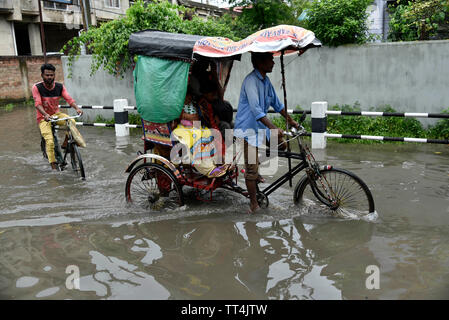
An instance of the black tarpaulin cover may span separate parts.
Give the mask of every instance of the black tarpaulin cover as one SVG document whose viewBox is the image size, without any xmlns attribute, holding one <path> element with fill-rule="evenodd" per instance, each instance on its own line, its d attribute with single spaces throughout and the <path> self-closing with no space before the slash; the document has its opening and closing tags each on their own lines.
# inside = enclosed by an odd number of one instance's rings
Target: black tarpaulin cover
<svg viewBox="0 0 449 320">
<path fill-rule="evenodd" d="M 128 45 L 130 53 L 140 55 L 150 56 L 162 58 L 170 58 L 191 59 L 194 45 L 197 40 L 204 38 L 203 36 L 171 33 L 154 30 L 144 30 L 132 34 L 129 39 L 129 43 Z"/>
</svg>

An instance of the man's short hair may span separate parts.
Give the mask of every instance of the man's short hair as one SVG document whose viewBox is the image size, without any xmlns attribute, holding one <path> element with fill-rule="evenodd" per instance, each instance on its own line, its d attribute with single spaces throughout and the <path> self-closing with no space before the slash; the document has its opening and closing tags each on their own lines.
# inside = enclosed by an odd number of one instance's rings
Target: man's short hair
<svg viewBox="0 0 449 320">
<path fill-rule="evenodd" d="M 43 74 L 45 70 L 48 70 L 55 71 L 56 69 L 54 65 L 46 63 L 47 64 L 43 64 L 41 67 L 41 73 Z"/>
<path fill-rule="evenodd" d="M 253 65 L 254 68 L 258 68 L 257 67 L 258 62 L 262 61 L 267 58 L 270 57 L 270 58 L 273 57 L 273 53 L 269 52 L 251 52 L 251 61 Z"/>
</svg>

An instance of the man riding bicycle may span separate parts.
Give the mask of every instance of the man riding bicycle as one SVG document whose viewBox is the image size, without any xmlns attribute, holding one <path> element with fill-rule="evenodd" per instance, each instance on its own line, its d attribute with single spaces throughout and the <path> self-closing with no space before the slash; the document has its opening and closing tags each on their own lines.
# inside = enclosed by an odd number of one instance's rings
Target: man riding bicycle
<svg viewBox="0 0 449 320">
<path fill-rule="evenodd" d="M 70 106 L 75 109 L 77 113 L 81 115 L 83 112 L 76 104 L 74 99 L 69 95 L 65 87 L 62 83 L 55 82 L 55 67 L 51 64 L 43 64 L 41 67 L 41 74 L 43 81 L 33 85 L 32 90 L 33 98 L 35 103 L 37 122 L 42 136 L 45 140 L 46 146 L 46 151 L 50 165 L 53 170 L 58 170 L 58 166 L 55 158 L 53 134 L 50 120 L 52 116 L 56 116 L 59 118 L 64 118 L 69 116 L 61 112 L 60 113 L 59 104 L 60 98 L 63 97 Z M 85 147 L 85 143 L 81 135 L 77 129 L 76 124 L 74 119 L 70 119 L 69 127 L 78 145 Z M 66 122 L 62 122 L 58 125 L 64 125 Z M 62 147 L 64 147 L 67 142 L 67 138 Z"/>
</svg>

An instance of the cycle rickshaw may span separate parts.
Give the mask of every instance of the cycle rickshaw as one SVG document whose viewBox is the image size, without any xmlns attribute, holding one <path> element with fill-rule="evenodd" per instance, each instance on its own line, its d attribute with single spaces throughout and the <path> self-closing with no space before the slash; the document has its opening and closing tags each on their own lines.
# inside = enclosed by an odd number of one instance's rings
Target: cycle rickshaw
<svg viewBox="0 0 449 320">
<path fill-rule="evenodd" d="M 135 92 L 138 111 L 142 118 L 144 149 L 128 166 L 126 170 L 129 175 L 126 182 L 125 195 L 127 202 L 144 206 L 150 210 L 160 210 L 184 205 L 183 186 L 189 186 L 199 191 L 208 192 L 212 200 L 214 189 L 223 188 L 248 197 L 247 191 L 238 185 L 239 171 L 235 156 L 225 175 L 217 177 L 209 177 L 198 172 L 192 165 L 181 162 L 175 163 L 168 158 L 153 152 L 154 145 L 165 145 L 169 148 L 174 148 L 172 129 L 166 124 L 180 116 L 187 89 L 190 66 L 204 61 L 214 64 L 220 86 L 224 90 L 228 82 L 233 63 L 245 52 L 271 52 L 280 57 L 284 92 L 284 104 L 287 109 L 283 59 L 284 55 L 291 54 L 300 55 L 310 48 L 322 45 L 311 31 L 295 26 L 282 25 L 262 30 L 238 42 L 223 38 L 169 33 L 152 30 L 141 31 L 130 35 L 129 49 L 132 54 L 139 55 L 134 72 Z M 375 211 L 373 197 L 367 185 L 353 173 L 327 165 L 319 166 L 309 149 L 302 140 L 302 136 L 308 135 L 301 124 L 301 130 L 289 129 L 287 124 L 286 134 L 288 145 L 287 151 L 277 151 L 277 156 L 288 159 L 288 171 L 261 191 L 258 187 L 257 198 L 260 206 L 265 208 L 269 205 L 268 196 L 285 183 L 290 180 L 304 169 L 306 174 L 296 183 L 293 194 L 295 204 L 302 205 L 312 201 L 334 213 L 345 213 L 364 215 Z M 299 152 L 292 152 L 289 143 L 295 139 L 298 143 Z M 305 111 L 300 119 L 300 125 L 306 116 Z M 165 181 L 166 189 L 162 188 L 161 181 Z M 292 167 L 292 160 L 300 161 Z"/>
</svg>

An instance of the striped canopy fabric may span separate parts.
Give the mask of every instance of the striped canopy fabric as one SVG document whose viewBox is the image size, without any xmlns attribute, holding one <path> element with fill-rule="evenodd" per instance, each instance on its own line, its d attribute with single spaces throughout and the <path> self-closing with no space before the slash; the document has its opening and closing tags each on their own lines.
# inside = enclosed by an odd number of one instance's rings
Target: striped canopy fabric
<svg viewBox="0 0 449 320">
<path fill-rule="evenodd" d="M 214 58 L 230 57 L 247 52 L 271 52 L 275 55 L 279 55 L 281 50 L 285 50 L 285 55 L 297 52 L 299 50 L 305 50 L 308 48 L 321 46 L 321 42 L 315 38 L 315 34 L 311 31 L 300 27 L 288 25 L 277 26 L 261 30 L 240 41 L 235 42 L 227 38 L 217 37 L 207 37 L 197 40 L 193 49 L 193 53 L 203 56 Z"/>
</svg>

